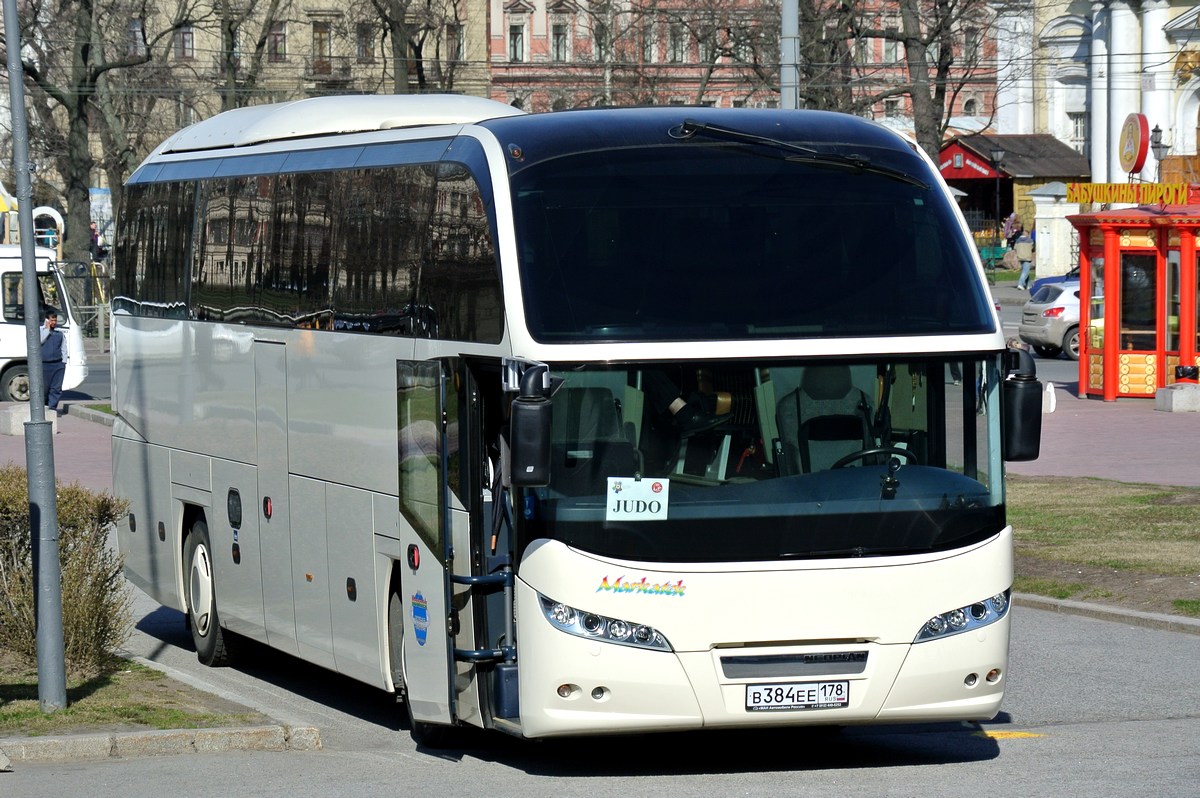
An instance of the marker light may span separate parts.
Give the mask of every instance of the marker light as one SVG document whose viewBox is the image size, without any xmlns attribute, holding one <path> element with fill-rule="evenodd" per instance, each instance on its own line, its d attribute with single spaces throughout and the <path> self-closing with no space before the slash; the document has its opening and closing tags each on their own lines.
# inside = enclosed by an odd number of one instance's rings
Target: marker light
<svg viewBox="0 0 1200 798">
<path fill-rule="evenodd" d="M 538 594 L 545 617 L 550 623 L 561 631 L 584 638 L 644 649 L 663 651 L 673 651 L 664 636 L 652 627 L 582 611 Z"/>
<path fill-rule="evenodd" d="M 992 624 L 1005 616 L 1010 606 L 1011 588 L 988 599 L 942 613 L 928 620 L 912 642 L 919 643 L 943 638 Z"/>
</svg>

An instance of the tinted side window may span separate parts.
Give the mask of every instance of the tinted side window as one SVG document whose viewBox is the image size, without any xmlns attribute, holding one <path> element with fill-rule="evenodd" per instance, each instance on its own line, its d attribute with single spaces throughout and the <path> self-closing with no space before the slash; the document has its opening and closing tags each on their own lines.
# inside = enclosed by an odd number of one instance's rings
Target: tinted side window
<svg viewBox="0 0 1200 798">
<path fill-rule="evenodd" d="M 429 337 L 495 343 L 503 334 L 503 303 L 488 205 L 484 193 L 465 165 L 428 163 L 342 170 L 208 178 L 194 182 L 132 185 L 117 265 L 118 295 L 127 299 L 123 309 L 139 315 L 162 315 L 160 308 L 170 306 L 172 313 L 207 320 Z M 197 213 L 195 258 L 189 270 L 193 207 Z"/>
<path fill-rule="evenodd" d="M 113 309 L 144 316 L 180 316 L 186 313 L 188 300 L 185 290 L 192 245 L 195 183 L 169 183 L 160 184 L 130 185 L 127 190 L 121 227 L 124 233 L 118 241 L 115 256 L 116 267 Z"/>
<path fill-rule="evenodd" d="M 437 321 L 436 337 L 491 343 L 500 342 L 503 332 L 503 305 L 499 272 L 486 208 L 478 185 L 468 170 L 460 164 L 444 163 L 439 167 L 436 197 L 436 211 L 431 220 L 431 249 L 428 260 L 428 269 L 422 273 L 418 297 L 419 305 L 433 314 Z"/>
</svg>

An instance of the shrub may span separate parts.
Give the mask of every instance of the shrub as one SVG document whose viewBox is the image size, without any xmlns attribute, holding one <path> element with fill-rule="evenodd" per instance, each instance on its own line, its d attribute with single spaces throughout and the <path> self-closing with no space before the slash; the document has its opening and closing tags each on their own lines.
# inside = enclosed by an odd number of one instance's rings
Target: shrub
<svg viewBox="0 0 1200 798">
<path fill-rule="evenodd" d="M 131 620 L 131 593 L 122 575 L 122 559 L 108 542 L 111 528 L 126 513 L 127 503 L 105 493 L 96 493 L 74 483 L 57 487 L 59 549 L 62 577 L 62 607 L 65 661 L 69 670 L 78 673 L 95 672 L 104 667 L 128 636 Z M 36 619 L 28 483 L 25 468 L 0 465 L 0 647 L 31 663 L 36 662 Z"/>
</svg>

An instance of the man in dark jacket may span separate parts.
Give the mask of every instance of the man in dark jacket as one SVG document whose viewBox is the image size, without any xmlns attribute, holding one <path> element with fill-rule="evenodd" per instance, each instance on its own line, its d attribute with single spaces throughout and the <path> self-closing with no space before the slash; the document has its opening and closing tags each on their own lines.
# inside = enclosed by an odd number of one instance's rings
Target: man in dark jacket
<svg viewBox="0 0 1200 798">
<path fill-rule="evenodd" d="M 57 328 L 57 313 L 52 309 L 46 313 L 45 321 L 40 329 L 40 350 L 47 393 L 46 406 L 57 414 L 61 395 L 67 357 L 67 340 L 62 331 Z"/>
</svg>

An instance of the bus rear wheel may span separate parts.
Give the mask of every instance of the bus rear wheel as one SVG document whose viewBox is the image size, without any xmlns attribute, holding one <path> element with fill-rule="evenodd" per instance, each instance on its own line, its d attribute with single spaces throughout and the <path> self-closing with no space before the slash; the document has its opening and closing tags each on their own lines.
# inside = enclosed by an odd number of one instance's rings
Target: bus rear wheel
<svg viewBox="0 0 1200 798">
<path fill-rule="evenodd" d="M 24 365 L 16 365 L 5 371 L 3 377 L 0 381 L 0 398 L 4 401 L 28 402 L 30 398 L 30 385 L 28 371 L 28 367 Z"/>
<path fill-rule="evenodd" d="M 404 626 L 403 603 L 399 590 L 393 589 L 389 597 L 388 609 L 389 651 L 390 664 L 396 700 L 404 704 L 407 723 L 411 738 L 417 746 L 435 749 L 450 747 L 456 739 L 454 727 L 415 720 L 413 714 L 411 704 L 408 698 L 404 669 Z"/>
<path fill-rule="evenodd" d="M 184 551 L 186 605 L 189 619 L 189 625 L 199 661 L 206 666 L 218 667 L 228 665 L 233 657 L 228 634 L 221 628 L 218 613 L 212 548 L 205 521 L 201 518 L 195 521 L 187 538 Z"/>
</svg>

